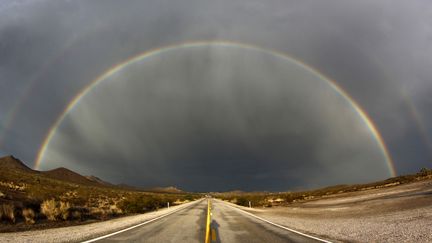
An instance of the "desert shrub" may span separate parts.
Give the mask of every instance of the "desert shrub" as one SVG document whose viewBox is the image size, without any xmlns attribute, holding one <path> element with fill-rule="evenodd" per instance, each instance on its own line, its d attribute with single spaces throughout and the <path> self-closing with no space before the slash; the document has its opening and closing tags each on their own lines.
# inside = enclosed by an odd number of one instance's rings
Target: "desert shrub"
<svg viewBox="0 0 432 243">
<path fill-rule="evenodd" d="M 53 221 L 55 221 L 60 213 L 57 207 L 57 202 L 53 199 L 49 200 L 45 200 L 41 205 L 41 212 L 46 216 L 48 220 Z"/>
<path fill-rule="evenodd" d="M 108 214 L 109 214 L 107 210 L 105 208 L 91 207 L 90 209 L 90 213 L 91 217 L 100 219 L 104 220 L 102 219 L 106 219 L 108 218 Z"/>
<path fill-rule="evenodd" d="M 35 219 L 35 213 L 33 209 L 29 208 L 26 208 L 22 210 L 22 214 L 26 222 L 26 223 L 30 224 L 34 224 L 35 222 L 34 217 Z"/>
<path fill-rule="evenodd" d="M 115 216 L 118 215 L 122 214 L 124 212 L 115 204 L 111 205 L 110 204 L 109 211 L 110 209 L 110 214 Z"/>
<path fill-rule="evenodd" d="M 188 194 L 184 196 L 184 200 L 190 201 L 194 200 L 194 196 L 190 195 L 192 194 Z"/>
<path fill-rule="evenodd" d="M 0 215 L 1 215 L 0 219 L 4 219 L 9 221 L 13 223 L 15 223 L 15 212 L 14 214 L 15 209 L 14 205 L 8 204 L 2 204 L 0 207 Z"/>
<path fill-rule="evenodd" d="M 126 199 L 119 203 L 118 207 L 124 212 L 127 213 L 144 213 L 150 211 L 155 210 L 161 207 L 164 207 L 166 204 L 165 200 L 151 196 L 147 195 L 143 195 L 138 197 L 133 197 Z"/>
<path fill-rule="evenodd" d="M 54 221 L 58 219 L 66 220 L 69 218 L 70 214 L 70 209 L 71 207 L 69 202 L 60 201 L 60 202 L 57 201 L 53 199 L 49 199 L 51 200 L 45 200 L 41 205 L 41 212 L 46 216 L 48 220 L 53 221 Z"/>
<path fill-rule="evenodd" d="M 237 197 L 236 204 L 239 205 L 244 206 L 248 206 L 249 202 L 249 200 L 247 198 L 243 197 L 239 197 L 238 199 Z"/>
<path fill-rule="evenodd" d="M 70 206 L 69 202 L 65 202 L 61 201 L 58 206 L 59 213 L 61 217 L 63 220 L 67 220 L 69 217 L 69 212 Z"/>
<path fill-rule="evenodd" d="M 116 215 L 122 214 L 122 210 L 118 208 L 114 205 L 110 205 L 112 206 L 102 207 L 91 207 L 90 210 L 90 216 L 93 218 L 103 219 L 102 220 L 108 219 L 113 216 L 118 216 Z"/>
<path fill-rule="evenodd" d="M 425 168 L 421 168 L 420 172 L 417 174 L 421 176 L 426 176 L 432 174 L 432 170 L 430 169 Z"/>
<path fill-rule="evenodd" d="M 118 207 L 119 202 L 123 200 L 123 199 L 118 197 L 118 195 L 115 196 L 117 197 L 100 196 L 89 198 L 87 202 L 85 204 L 86 208 L 88 208 L 89 212 L 88 216 L 92 218 L 96 218 L 104 220 L 110 218 L 111 216 L 115 216 L 123 213 L 122 209 Z"/>
</svg>

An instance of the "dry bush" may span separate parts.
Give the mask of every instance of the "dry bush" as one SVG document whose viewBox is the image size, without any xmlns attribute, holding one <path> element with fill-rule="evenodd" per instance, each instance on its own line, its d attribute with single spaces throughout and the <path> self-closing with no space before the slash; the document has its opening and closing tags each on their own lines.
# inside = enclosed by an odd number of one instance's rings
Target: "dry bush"
<svg viewBox="0 0 432 243">
<path fill-rule="evenodd" d="M 69 212 L 70 206 L 69 202 L 65 202 L 61 201 L 59 205 L 59 212 L 61 216 L 61 217 L 63 220 L 67 220 L 69 216 Z"/>
<path fill-rule="evenodd" d="M 90 215 L 93 217 L 101 219 L 107 219 L 111 217 L 111 216 L 115 216 L 123 214 L 123 211 L 114 204 L 115 205 L 100 205 L 96 207 L 90 207 L 89 210 Z"/>
<path fill-rule="evenodd" d="M 56 200 L 52 199 L 51 200 L 47 200 L 42 203 L 41 206 L 41 212 L 49 219 L 47 220 L 54 221 L 60 218 L 66 221 L 69 217 L 70 213 L 70 209 L 71 207 L 69 202 L 65 202 L 63 201 L 57 202 Z"/>
<path fill-rule="evenodd" d="M 41 212 L 46 216 L 48 220 L 53 221 L 55 221 L 59 214 L 59 210 L 57 207 L 57 202 L 53 199 L 49 200 L 45 200 L 41 205 Z"/>
<path fill-rule="evenodd" d="M 71 207 L 69 202 L 68 202 L 61 201 L 59 202 L 53 199 L 49 200 L 45 200 L 41 205 L 41 212 L 46 216 L 48 220 L 53 221 L 54 221 L 60 218 L 61 219 L 66 220 L 69 218 L 70 214 L 70 209 Z"/>
<path fill-rule="evenodd" d="M 14 212 L 15 208 L 14 205 L 6 204 L 2 204 L 0 208 L 0 220 L 1 218 L 11 221 L 9 222 L 15 223 L 15 216 Z"/>
<path fill-rule="evenodd" d="M 114 205 L 110 205 L 109 209 L 112 215 L 119 215 L 123 213 L 123 212 L 115 203 Z"/>
<path fill-rule="evenodd" d="M 113 216 L 115 216 L 123 214 L 123 213 L 122 209 L 118 207 L 118 203 L 123 200 L 117 196 L 119 195 L 116 195 L 116 197 L 110 197 L 103 195 L 104 196 L 98 195 L 100 196 L 94 197 L 89 199 L 85 205 L 85 206 L 89 211 L 88 216 L 92 217 L 93 218 L 104 219 L 102 220 L 107 219 Z"/>
<path fill-rule="evenodd" d="M 75 191 L 69 190 L 71 191 L 68 191 L 59 196 L 59 199 L 63 201 L 69 201 L 74 200 L 80 198 L 78 197 L 78 193 L 79 192 Z"/>
<path fill-rule="evenodd" d="M 27 185 L 23 183 L 14 183 L 13 181 L 11 182 L 0 181 L 0 185 L 4 187 L 8 188 L 15 191 L 24 191 L 27 187 Z"/>
<path fill-rule="evenodd" d="M 22 210 L 22 214 L 25 219 L 26 223 L 30 224 L 34 224 L 35 222 L 34 217 L 35 219 L 35 213 L 32 209 L 28 208 Z"/>
<path fill-rule="evenodd" d="M 106 219 L 108 216 L 108 212 L 104 208 L 92 207 L 88 209 L 90 210 L 90 215 L 93 217 L 101 219 Z"/>
</svg>

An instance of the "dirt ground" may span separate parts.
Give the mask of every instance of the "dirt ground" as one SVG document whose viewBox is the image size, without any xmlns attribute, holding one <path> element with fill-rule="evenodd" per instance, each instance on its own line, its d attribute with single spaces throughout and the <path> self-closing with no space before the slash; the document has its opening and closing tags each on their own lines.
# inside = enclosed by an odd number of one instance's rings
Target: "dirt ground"
<svg viewBox="0 0 432 243">
<path fill-rule="evenodd" d="M 272 221 L 289 227 L 334 241 L 353 242 L 432 242 L 432 180 L 427 180 L 391 187 L 333 195 L 324 198 L 290 205 L 291 206 L 247 210 L 253 213 Z"/>
</svg>

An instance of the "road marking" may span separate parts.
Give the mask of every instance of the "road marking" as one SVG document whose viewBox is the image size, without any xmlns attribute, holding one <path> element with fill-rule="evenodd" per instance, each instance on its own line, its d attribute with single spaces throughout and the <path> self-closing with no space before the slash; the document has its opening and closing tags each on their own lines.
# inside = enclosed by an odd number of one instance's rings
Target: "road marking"
<svg viewBox="0 0 432 243">
<path fill-rule="evenodd" d="M 270 224 L 277 227 L 281 228 L 294 233 L 307 237 L 321 242 L 327 243 L 331 243 L 333 242 L 329 241 L 303 233 L 293 229 L 283 226 L 265 219 L 248 212 L 236 207 L 230 205 L 226 202 L 219 200 L 220 201 L 224 203 L 225 205 L 241 212 L 255 218 Z"/>
<path fill-rule="evenodd" d="M 205 243 L 209 243 L 210 239 L 210 226 L 211 218 L 210 220 L 211 216 L 211 208 L 210 199 L 208 199 L 207 216 L 206 224 L 206 228 Z"/>
<path fill-rule="evenodd" d="M 110 237 L 130 230 L 155 221 L 161 219 L 179 211 L 190 207 L 200 202 L 202 202 L 202 200 L 199 200 L 187 206 L 182 208 L 179 208 L 171 212 L 157 217 L 147 221 L 138 224 L 122 230 L 118 231 L 105 235 L 92 239 L 81 242 L 83 243 L 89 243 L 93 242 Z"/>
<path fill-rule="evenodd" d="M 212 241 L 215 242 L 216 240 L 216 233 L 215 229 L 212 229 Z"/>
</svg>

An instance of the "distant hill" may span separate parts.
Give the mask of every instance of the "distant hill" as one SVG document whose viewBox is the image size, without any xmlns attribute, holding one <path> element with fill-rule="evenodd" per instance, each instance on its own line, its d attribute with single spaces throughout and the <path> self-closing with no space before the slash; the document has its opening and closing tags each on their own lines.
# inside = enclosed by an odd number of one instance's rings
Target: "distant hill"
<svg viewBox="0 0 432 243">
<path fill-rule="evenodd" d="M 88 177 L 84 176 L 63 167 L 47 171 L 43 171 L 42 173 L 51 178 L 64 181 L 91 186 L 102 186 L 107 184 L 98 178 L 92 176 Z"/>
<path fill-rule="evenodd" d="M 31 169 L 18 159 L 12 156 L 0 157 L 0 233 L 33 229 L 33 223 L 36 229 L 73 225 L 98 220 L 105 220 L 124 215 L 143 213 L 155 210 L 170 203 L 170 205 L 200 198 L 201 194 L 193 193 L 177 193 L 181 191 L 175 187 L 157 188 L 157 192 L 146 191 L 142 189 L 128 186 L 113 185 L 95 176 L 84 176 L 66 168 L 59 168 L 47 171 L 39 171 Z"/>
<path fill-rule="evenodd" d="M 22 161 L 10 155 L 5 157 L 0 158 L 0 169 L 3 170 L 18 170 L 28 172 L 37 173 L 37 171 L 33 170 L 25 165 Z"/>
<path fill-rule="evenodd" d="M 84 176 L 63 167 L 47 171 L 40 171 L 34 170 L 25 165 L 22 161 L 18 159 L 11 155 L 3 157 L 0 158 L 0 170 L 2 171 L 15 172 L 13 171 L 37 174 L 41 176 L 46 176 L 50 178 L 69 182 L 91 186 L 113 186 L 109 183 L 104 181 L 97 177 L 93 176 Z"/>
<path fill-rule="evenodd" d="M 91 181 L 104 185 L 109 186 L 114 186 L 114 185 L 99 178 L 95 176 L 86 176 L 84 177 Z"/>
<path fill-rule="evenodd" d="M 44 176 L 49 178 L 81 185 L 92 186 L 113 187 L 136 191 L 143 191 L 161 193 L 183 193 L 185 192 L 173 186 L 167 187 L 157 187 L 153 188 L 145 189 L 124 184 L 118 185 L 114 185 L 101 179 L 97 177 L 92 175 L 88 176 L 84 176 L 78 173 L 63 167 L 62 167 L 47 171 L 40 171 L 34 170 L 25 165 L 22 161 L 18 159 L 11 155 L 0 158 L 0 171 L 6 171 L 13 172 L 15 171 L 36 174 L 40 176 Z"/>
<path fill-rule="evenodd" d="M 186 192 L 173 186 L 166 187 L 162 187 L 144 188 L 135 186 L 131 186 L 126 184 L 118 184 L 117 187 L 129 190 L 140 191 L 145 192 L 164 193 L 168 193 L 172 194 L 179 193 L 186 193 Z"/>
</svg>

